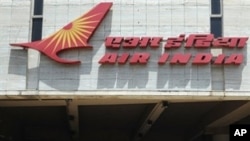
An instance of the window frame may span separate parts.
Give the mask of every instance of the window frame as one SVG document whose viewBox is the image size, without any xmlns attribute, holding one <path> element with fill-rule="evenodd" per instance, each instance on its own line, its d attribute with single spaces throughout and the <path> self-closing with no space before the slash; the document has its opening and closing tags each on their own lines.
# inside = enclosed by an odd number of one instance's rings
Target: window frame
<svg viewBox="0 0 250 141">
<path fill-rule="evenodd" d="M 220 13 L 218 14 L 213 14 L 212 11 L 212 1 L 214 0 L 210 0 L 210 33 L 214 34 L 215 36 L 215 38 L 220 37 L 222 37 L 224 32 L 223 29 L 223 0 L 218 0 L 220 3 Z M 221 32 L 220 30 L 220 34 L 221 35 L 217 36 L 213 33 L 212 32 L 212 26 L 213 28 L 212 23 L 212 19 L 219 19 L 220 21 L 220 28 Z"/>
<path fill-rule="evenodd" d="M 33 13 L 31 18 L 32 22 L 31 31 L 31 41 L 35 41 L 43 39 L 42 38 L 43 22 L 43 14 L 44 4 L 44 0 L 34 0 L 33 3 L 33 9 L 32 13 Z M 39 9 L 37 13 L 36 11 L 37 7 Z M 41 21 L 37 23 L 36 19 L 37 21 L 42 20 Z M 36 25 L 35 23 L 34 25 L 35 21 L 36 23 Z M 39 5 L 40 7 L 37 6 Z"/>
<path fill-rule="evenodd" d="M 210 17 L 218 17 L 218 16 L 222 17 L 223 13 L 223 0 L 218 0 L 216 1 L 220 1 L 220 13 L 218 14 L 213 14 L 212 11 L 212 5 L 213 7 L 212 2 L 214 0 L 210 0 Z"/>
</svg>

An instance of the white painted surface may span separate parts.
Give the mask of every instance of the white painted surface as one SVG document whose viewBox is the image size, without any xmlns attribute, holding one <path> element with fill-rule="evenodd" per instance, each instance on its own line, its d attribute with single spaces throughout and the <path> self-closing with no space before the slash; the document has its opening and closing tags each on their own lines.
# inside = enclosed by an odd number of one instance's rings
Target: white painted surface
<svg viewBox="0 0 250 141">
<path fill-rule="evenodd" d="M 201 33 L 209 33 L 210 27 L 210 5 L 209 0 L 158 0 L 154 1 L 146 0 L 114 0 L 112 8 L 91 39 L 89 44 L 93 45 L 93 50 L 72 50 L 59 54 L 65 58 L 75 58 L 82 61 L 81 65 L 66 65 L 55 62 L 46 56 L 41 54 L 38 78 L 39 90 L 67 90 L 71 91 L 82 90 L 143 90 L 190 91 L 211 91 L 215 90 L 224 91 L 249 91 L 249 84 L 250 80 L 248 60 L 248 48 L 243 49 L 246 61 L 242 65 L 237 67 L 233 66 L 217 67 L 210 65 L 201 66 L 185 65 L 179 65 L 171 66 L 168 63 L 160 67 L 157 63 L 157 59 L 162 52 L 163 45 L 158 49 L 150 49 L 144 50 L 140 49 L 128 50 L 109 50 L 105 48 L 104 43 L 105 36 L 152 36 L 175 37 L 180 34 Z M 30 9 L 30 0 L 21 1 L 0 1 L 0 28 L 1 46 L 0 51 L 2 60 L 0 63 L 0 90 L 25 90 L 26 84 L 27 51 L 9 47 L 9 43 L 25 42 L 28 41 Z M 43 37 L 47 37 L 68 23 L 86 12 L 101 1 L 99 0 L 90 1 L 80 0 L 45 0 L 44 9 Z M 224 17 L 224 36 L 249 36 L 249 29 L 250 21 L 248 17 L 250 3 L 246 0 L 238 2 L 237 0 L 228 0 L 224 2 L 223 19 Z M 101 66 L 98 62 L 105 52 L 126 52 L 151 52 L 150 62 L 146 65 L 105 65 Z M 178 52 L 191 52 L 193 55 L 199 51 L 194 49 L 188 50 L 182 48 L 177 50 L 171 50 L 171 54 Z M 230 54 L 234 50 L 223 50 L 224 53 Z M 211 52 L 208 49 L 201 52 Z"/>
<path fill-rule="evenodd" d="M 0 3 L 0 61 L 0 90 L 24 90 L 26 86 L 26 73 L 27 53 L 25 50 L 13 48 L 10 48 L 9 43 L 22 42 L 28 41 L 29 28 L 30 8 L 30 0 L 19 0 L 21 1 L 14 0 L 1 0 Z"/>
<path fill-rule="evenodd" d="M 154 49 L 141 50 L 137 49 L 133 50 L 125 50 L 121 49 L 117 51 L 106 49 L 103 43 L 105 37 L 110 36 L 162 36 L 166 38 L 170 36 L 177 36 L 182 33 L 207 33 L 209 28 L 209 2 L 182 1 L 118 1 L 113 2 L 112 10 L 111 10 L 90 41 L 94 48 L 91 52 L 83 50 L 77 51 L 72 51 L 62 54 L 63 57 L 71 57 L 80 59 L 83 63 L 79 66 L 67 66 L 56 63 L 43 56 L 41 60 L 39 89 L 44 90 L 93 90 L 97 89 L 104 90 L 110 89 L 119 90 L 125 90 L 129 89 L 144 90 L 164 89 L 171 90 L 211 90 L 211 84 L 210 65 L 199 67 L 190 65 L 182 66 L 171 66 L 167 64 L 163 66 L 158 66 L 157 61 L 159 56 L 162 52 L 163 44 L 159 49 L 153 50 Z M 60 5 L 53 3 L 45 2 L 44 19 L 44 36 L 48 35 L 82 14 L 99 2 L 90 2 L 80 1 L 81 5 L 65 1 L 65 3 L 60 1 Z M 132 53 L 136 51 L 141 52 L 151 52 L 150 62 L 146 65 L 104 65 L 102 66 L 97 63 L 105 52 L 123 52 L 125 51 Z M 181 49 L 182 53 L 185 50 Z"/>
</svg>

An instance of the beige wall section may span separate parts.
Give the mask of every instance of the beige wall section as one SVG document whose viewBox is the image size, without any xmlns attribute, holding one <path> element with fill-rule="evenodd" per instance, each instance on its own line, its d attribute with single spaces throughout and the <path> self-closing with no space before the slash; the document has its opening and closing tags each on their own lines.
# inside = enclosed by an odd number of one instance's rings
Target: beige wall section
<svg viewBox="0 0 250 141">
<path fill-rule="evenodd" d="M 10 43 L 25 42 L 29 40 L 29 31 L 30 9 L 30 0 L 1 0 L 0 3 L 0 90 L 24 90 L 26 87 L 26 82 L 27 52 L 20 48 L 10 48 L 9 42 Z"/>
<path fill-rule="evenodd" d="M 193 66 L 190 64 L 183 66 L 172 66 L 168 64 L 161 66 L 157 64 L 158 57 L 163 51 L 163 45 L 157 50 L 150 49 L 144 50 L 140 49 L 128 50 L 121 49 L 116 51 L 106 49 L 104 45 L 104 39 L 108 36 L 153 36 L 174 37 L 183 33 L 187 34 L 194 33 L 208 33 L 210 29 L 210 5 L 209 0 L 158 0 L 154 1 L 136 0 L 137 1 L 114 0 L 112 8 L 90 41 L 93 46 L 93 50 L 72 50 L 59 54 L 64 58 L 76 58 L 83 62 L 79 65 L 65 65 L 57 63 L 42 54 L 39 64 L 37 60 L 30 59 L 27 62 L 27 51 L 20 49 L 9 47 L 9 43 L 24 42 L 29 41 L 30 0 L 14 1 L 5 1 L 0 2 L 0 29 L 1 45 L 0 51 L 2 60 L 0 63 L 0 90 L 26 90 L 27 84 L 38 83 L 38 90 L 45 91 L 76 91 L 97 90 L 101 91 L 114 90 L 137 90 L 144 91 L 149 90 L 156 91 L 160 90 L 175 91 L 208 91 L 220 90 L 245 92 L 250 90 L 249 81 L 248 51 L 247 47 L 242 50 L 223 50 L 223 52 L 229 54 L 233 52 L 243 52 L 245 56 L 244 64 L 236 67 L 234 66 L 216 67 L 211 65 L 199 66 Z M 46 37 L 53 33 L 69 22 L 80 16 L 97 4 L 104 1 L 98 0 L 93 1 L 77 0 L 64 0 L 60 1 L 54 0 L 45 0 L 44 4 L 43 37 Z M 247 14 L 249 10 L 250 3 L 246 0 L 240 2 L 233 0 L 223 1 L 224 36 L 249 36 L 249 30 L 248 25 L 250 25 Z M 116 52 L 120 53 L 125 51 L 131 53 L 138 52 L 151 52 L 151 57 L 149 62 L 146 66 L 140 65 L 105 65 L 101 66 L 98 62 L 105 52 Z M 182 48 L 170 51 L 171 54 L 179 52 L 189 52 L 194 54 L 201 50 L 188 50 Z M 39 65 L 39 72 L 36 78 L 32 79 L 32 73 L 26 71 L 28 67 L 31 71 Z M 210 52 L 210 50 L 203 50 L 201 52 Z M 197 94 L 189 93 L 192 96 Z M 232 95 L 238 95 L 236 92 Z"/>
<path fill-rule="evenodd" d="M 250 11 L 250 1 L 246 0 L 241 1 L 231 0 L 224 0 L 224 36 L 248 36 L 249 38 L 250 32 L 250 18 L 248 14 Z M 237 51 L 239 52 L 243 52 L 245 58 L 244 64 L 241 65 L 237 67 L 229 66 L 225 66 L 225 90 L 228 91 L 249 91 L 250 89 L 249 84 L 250 86 L 250 78 L 249 51 L 249 46 L 250 40 L 248 40 L 248 44 L 247 47 L 242 50 Z M 229 53 L 238 52 L 235 50 L 224 50 L 224 52 Z"/>
<path fill-rule="evenodd" d="M 107 89 L 120 90 L 153 90 L 157 89 L 178 90 L 211 90 L 211 82 L 210 65 L 199 67 L 189 64 L 185 66 L 171 66 L 167 64 L 163 66 L 158 66 L 157 61 L 159 56 L 162 52 L 163 45 L 158 49 L 154 50 L 152 49 L 142 50 L 138 49 L 132 50 L 125 50 L 121 49 L 113 52 L 124 52 L 124 51 L 132 53 L 137 52 L 151 52 L 150 62 L 146 65 L 134 65 L 132 66 L 128 64 L 124 65 L 105 65 L 101 66 L 98 62 L 105 52 L 112 52 L 112 50 L 106 50 L 104 43 L 105 37 L 110 36 L 162 36 L 166 38 L 172 36 L 177 36 L 183 33 L 187 34 L 192 33 L 209 33 L 209 2 L 205 0 L 201 1 L 191 0 L 187 1 L 181 0 L 177 1 L 163 0 L 151 1 L 139 0 L 133 1 L 115 0 L 111 10 L 90 41 L 90 44 L 94 46 L 93 50 L 81 50 L 69 51 L 61 54 L 62 57 L 69 58 L 76 58 L 82 61 L 82 64 L 78 66 L 61 65 L 52 61 L 45 56 L 41 56 L 39 90 L 103 90 Z M 59 29 L 64 25 L 83 14 L 97 4 L 104 1 L 99 0 L 93 1 L 54 1 L 45 1 L 44 10 L 44 23 L 43 32 L 44 38 Z M 181 49 L 177 50 L 172 50 L 171 53 L 180 52 L 185 52 L 188 50 Z M 196 53 L 198 50 L 190 50 L 187 52 Z M 204 52 L 209 52 L 209 50 L 204 50 Z"/>
</svg>

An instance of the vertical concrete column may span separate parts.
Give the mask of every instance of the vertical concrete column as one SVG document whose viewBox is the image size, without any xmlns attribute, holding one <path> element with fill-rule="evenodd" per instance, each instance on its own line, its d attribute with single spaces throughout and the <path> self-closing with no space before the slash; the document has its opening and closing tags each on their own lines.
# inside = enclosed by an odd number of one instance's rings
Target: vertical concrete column
<svg viewBox="0 0 250 141">
<path fill-rule="evenodd" d="M 39 67 L 40 57 L 40 53 L 38 51 L 31 49 L 29 49 L 28 52 L 28 57 L 27 72 L 26 77 L 27 77 L 26 81 L 27 79 L 27 84 L 26 88 L 32 90 L 36 90 L 38 89 L 39 73 Z"/>
<path fill-rule="evenodd" d="M 212 139 L 214 139 L 211 141 L 229 141 L 229 135 L 227 134 L 214 134 Z"/>
<path fill-rule="evenodd" d="M 37 55 L 36 51 L 31 49 L 28 49 L 28 55 L 27 64 L 26 81 L 26 89 L 35 89 L 37 88 L 36 84 L 37 86 L 37 81 L 34 81 L 34 80 L 37 75 L 38 74 L 34 73 L 35 69 L 37 65 L 38 64 L 33 61 L 38 59 L 37 58 L 36 55 Z M 32 41 L 32 27 L 33 19 L 32 21 L 34 10 L 34 2 L 35 1 L 31 0 L 30 11 L 30 19 L 29 36 L 29 41 Z"/>
<path fill-rule="evenodd" d="M 27 80 L 26 85 L 26 89 L 36 90 L 38 89 L 39 75 L 40 54 L 41 53 L 37 51 L 32 49 L 28 49 L 28 58 L 26 80 Z M 42 36 L 42 32 L 43 10 L 43 0 L 32 0 L 31 3 L 31 16 L 30 33 L 30 37 L 31 41 L 35 41 L 40 40 Z"/>
<path fill-rule="evenodd" d="M 72 118 L 69 118 L 69 124 L 71 129 L 73 133 L 73 135 L 72 136 L 74 141 L 78 141 L 79 139 L 79 117 L 78 113 L 79 113 L 78 107 L 78 103 L 77 100 L 71 101 L 73 100 L 66 100 L 66 101 L 68 116 Z"/>
</svg>

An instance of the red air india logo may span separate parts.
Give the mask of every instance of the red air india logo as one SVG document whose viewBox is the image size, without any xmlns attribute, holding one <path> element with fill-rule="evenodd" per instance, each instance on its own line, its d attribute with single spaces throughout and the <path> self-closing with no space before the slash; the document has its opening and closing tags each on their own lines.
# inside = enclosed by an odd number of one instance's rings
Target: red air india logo
<svg viewBox="0 0 250 141">
<path fill-rule="evenodd" d="M 64 50 L 76 48 L 91 48 L 93 47 L 87 43 L 108 12 L 112 5 L 112 3 L 100 3 L 92 9 L 82 16 L 73 21 L 65 26 L 63 28 L 52 35 L 42 40 L 32 42 L 24 43 L 19 43 L 11 44 L 9 45 L 16 46 L 27 48 L 31 48 L 39 51 L 43 53 L 52 59 L 58 62 L 67 64 L 80 63 L 80 61 L 78 60 L 71 60 L 60 58 L 58 55 L 58 53 Z"/>
</svg>

